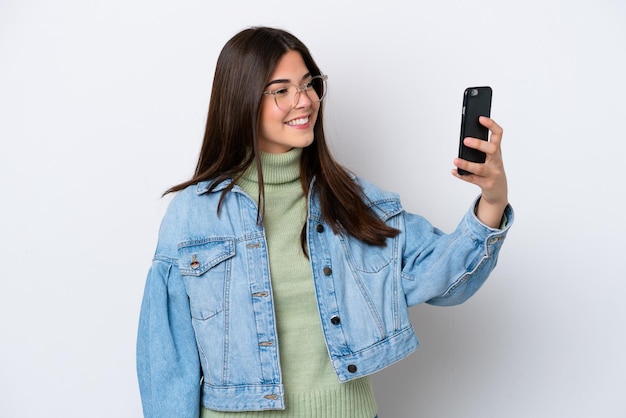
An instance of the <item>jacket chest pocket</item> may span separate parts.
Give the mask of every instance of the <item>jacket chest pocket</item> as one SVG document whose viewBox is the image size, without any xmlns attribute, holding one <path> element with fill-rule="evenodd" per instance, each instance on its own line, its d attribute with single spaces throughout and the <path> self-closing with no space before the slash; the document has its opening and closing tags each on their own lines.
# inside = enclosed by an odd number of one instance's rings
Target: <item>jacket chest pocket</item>
<svg viewBox="0 0 626 418">
<path fill-rule="evenodd" d="M 225 295 L 230 278 L 232 258 L 235 254 L 235 243 L 233 238 L 212 238 L 204 240 L 198 240 L 179 244 L 178 251 L 178 265 L 180 274 L 183 278 L 190 301 L 191 316 L 199 320 L 206 320 L 223 311 Z"/>
<path fill-rule="evenodd" d="M 394 260 L 394 247 L 390 243 L 394 240 L 390 239 L 386 247 L 380 247 L 366 244 L 352 237 L 342 237 L 342 244 L 346 257 L 349 261 L 350 265 L 358 272 L 365 273 L 377 273 L 381 271 L 391 264 Z"/>
<path fill-rule="evenodd" d="M 385 269 L 397 259 L 397 238 L 388 238 L 385 246 L 376 246 L 367 244 L 349 235 L 341 234 L 340 239 L 345 255 L 353 270 L 360 273 L 365 273 L 372 274 L 379 273 Z M 402 208 L 398 199 L 378 202 L 372 208 L 377 215 L 389 226 L 398 229 L 399 225 Z"/>
<path fill-rule="evenodd" d="M 341 235 L 340 240 L 347 259 L 354 270 L 361 273 L 378 273 L 384 270 L 398 258 L 397 247 L 397 238 L 388 238 L 385 246 L 376 246 L 365 243 L 349 235 Z M 388 225 L 394 228 L 398 228 L 399 216 L 393 216 L 386 220 Z"/>
</svg>

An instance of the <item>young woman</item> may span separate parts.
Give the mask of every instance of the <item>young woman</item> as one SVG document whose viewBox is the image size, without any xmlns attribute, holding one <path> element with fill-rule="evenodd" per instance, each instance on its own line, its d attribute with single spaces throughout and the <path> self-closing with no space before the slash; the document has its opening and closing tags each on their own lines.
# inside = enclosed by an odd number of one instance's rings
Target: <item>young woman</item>
<svg viewBox="0 0 626 418">
<path fill-rule="evenodd" d="M 326 93 L 326 79 L 303 44 L 288 32 L 259 26 L 239 32 L 224 47 L 217 63 L 204 140 L 193 178 L 170 189 L 175 195 L 162 222 L 156 251 L 147 280 L 140 318 L 137 351 L 138 374 L 145 417 L 278 417 L 373 418 L 377 412 L 368 376 L 410 354 L 419 345 L 406 308 L 424 302 L 437 305 L 459 305 L 477 291 L 491 271 L 514 215 L 507 201 L 507 184 L 500 153 L 501 127 L 486 117 L 480 122 L 491 130 L 491 142 L 468 139 L 465 143 L 488 154 L 484 165 L 456 159 L 454 164 L 476 174 L 462 177 L 483 190 L 454 232 L 445 235 L 420 216 L 404 212 L 397 195 L 383 191 L 340 166 L 329 153 L 324 133 L 322 101 Z"/>
</svg>

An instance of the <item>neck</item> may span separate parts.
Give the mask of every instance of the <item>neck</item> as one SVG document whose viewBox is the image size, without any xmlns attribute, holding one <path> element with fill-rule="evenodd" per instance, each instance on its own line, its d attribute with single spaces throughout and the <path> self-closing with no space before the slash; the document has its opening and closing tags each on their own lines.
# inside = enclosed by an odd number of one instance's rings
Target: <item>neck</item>
<svg viewBox="0 0 626 418">
<path fill-rule="evenodd" d="M 261 152 L 260 157 L 263 175 L 263 181 L 265 185 L 274 184 L 280 184 L 290 182 L 300 178 L 300 161 L 302 153 L 302 148 L 295 148 L 287 152 L 278 154 Z M 258 173 L 256 164 L 252 164 L 243 175 L 243 179 L 253 182 L 258 182 Z"/>
</svg>

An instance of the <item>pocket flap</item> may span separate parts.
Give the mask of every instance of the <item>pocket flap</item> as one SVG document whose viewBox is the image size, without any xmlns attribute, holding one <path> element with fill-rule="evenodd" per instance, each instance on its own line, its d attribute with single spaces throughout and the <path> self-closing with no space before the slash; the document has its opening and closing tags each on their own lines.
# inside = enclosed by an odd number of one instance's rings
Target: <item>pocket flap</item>
<svg viewBox="0 0 626 418">
<path fill-rule="evenodd" d="M 188 242 L 179 244 L 178 252 L 179 258 L 178 260 L 179 270 L 182 275 L 195 276 L 199 276 L 223 261 L 232 257 L 235 255 L 235 246 L 234 239 L 226 238 L 214 238 L 204 240 Z"/>
</svg>

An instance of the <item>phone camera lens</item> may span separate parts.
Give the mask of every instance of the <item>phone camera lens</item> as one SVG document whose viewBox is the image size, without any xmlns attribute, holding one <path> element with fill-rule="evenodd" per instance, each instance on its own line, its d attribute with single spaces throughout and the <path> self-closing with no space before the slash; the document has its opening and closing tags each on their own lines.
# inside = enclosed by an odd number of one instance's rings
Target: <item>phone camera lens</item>
<svg viewBox="0 0 626 418">
<path fill-rule="evenodd" d="M 476 96 L 478 95 L 478 91 L 477 89 L 473 89 L 470 91 L 470 95 L 472 96 Z"/>
</svg>

